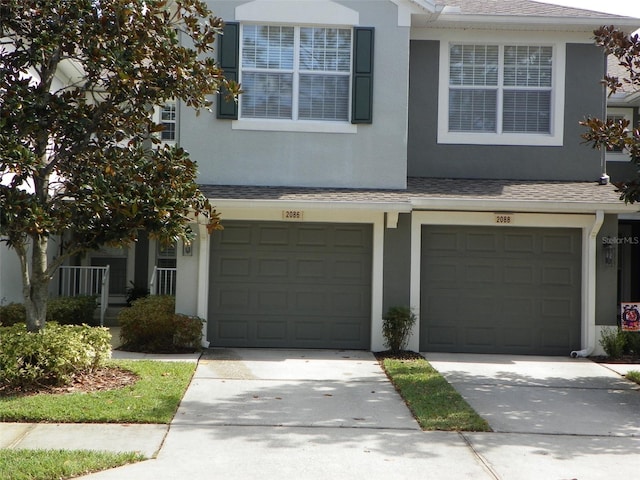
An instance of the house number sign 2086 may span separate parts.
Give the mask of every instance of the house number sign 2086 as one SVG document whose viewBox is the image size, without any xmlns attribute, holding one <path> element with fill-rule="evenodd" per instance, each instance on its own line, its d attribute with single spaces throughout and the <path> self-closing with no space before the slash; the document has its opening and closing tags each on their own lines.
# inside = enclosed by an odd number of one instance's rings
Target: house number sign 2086
<svg viewBox="0 0 640 480">
<path fill-rule="evenodd" d="M 514 219 L 512 214 L 508 214 L 504 213 L 506 214 L 495 214 L 495 223 L 500 224 L 512 224 Z"/>
<path fill-rule="evenodd" d="M 299 210 L 283 210 L 282 213 L 283 219 L 286 220 L 296 221 L 303 220 L 303 211 Z"/>
</svg>

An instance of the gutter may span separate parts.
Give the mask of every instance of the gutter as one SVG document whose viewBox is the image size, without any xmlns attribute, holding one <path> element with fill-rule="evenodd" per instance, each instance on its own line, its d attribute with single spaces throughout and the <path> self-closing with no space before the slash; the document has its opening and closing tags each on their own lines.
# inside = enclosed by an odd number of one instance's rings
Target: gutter
<svg viewBox="0 0 640 480">
<path fill-rule="evenodd" d="M 597 236 L 604 221 L 604 212 L 598 209 L 593 223 L 587 234 L 586 238 L 588 243 L 586 247 L 586 263 L 583 259 L 583 279 L 586 279 L 587 284 L 583 291 L 583 308 L 584 312 L 582 330 L 583 339 L 582 344 L 584 348 L 581 350 L 569 352 L 572 358 L 583 357 L 587 357 L 592 354 L 595 348 L 595 322 L 596 300 L 596 270 Z"/>
</svg>

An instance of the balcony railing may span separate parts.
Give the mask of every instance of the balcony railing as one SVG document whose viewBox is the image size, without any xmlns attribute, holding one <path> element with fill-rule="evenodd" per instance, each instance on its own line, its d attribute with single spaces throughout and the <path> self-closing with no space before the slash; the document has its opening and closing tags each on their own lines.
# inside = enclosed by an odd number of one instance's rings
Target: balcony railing
<svg viewBox="0 0 640 480">
<path fill-rule="evenodd" d="M 166 295 L 175 296 L 176 287 L 177 268 L 165 268 L 155 266 L 153 272 L 149 286 L 149 291 L 151 295 Z"/>
<path fill-rule="evenodd" d="M 108 306 L 109 292 L 109 265 L 105 266 L 62 266 L 59 268 L 60 272 L 59 295 L 64 296 L 90 295 L 99 297 L 100 319 L 100 325 L 104 327 L 104 320 L 106 311 Z"/>
</svg>

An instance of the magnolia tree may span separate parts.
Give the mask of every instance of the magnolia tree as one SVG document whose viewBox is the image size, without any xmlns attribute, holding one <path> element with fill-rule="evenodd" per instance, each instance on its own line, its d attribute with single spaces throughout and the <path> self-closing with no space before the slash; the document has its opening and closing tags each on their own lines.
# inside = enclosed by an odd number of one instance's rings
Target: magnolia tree
<svg viewBox="0 0 640 480">
<path fill-rule="evenodd" d="M 610 120 L 589 117 L 584 121 L 580 123 L 589 129 L 582 137 L 595 148 L 603 151 L 615 149 L 620 149 L 628 154 L 632 163 L 637 168 L 635 178 L 613 182 L 620 193 L 620 199 L 628 203 L 634 203 L 640 200 L 640 130 L 626 119 Z M 613 56 L 626 73 L 622 78 L 612 75 L 606 75 L 604 81 L 611 94 L 623 89 L 627 91 L 640 89 L 640 41 L 637 34 L 629 35 L 613 26 L 603 26 L 594 32 L 596 44 L 603 47 L 606 56 Z"/>
<path fill-rule="evenodd" d="M 197 167 L 181 147 L 160 146 L 157 136 L 162 127 L 153 121 L 153 107 L 163 105 L 168 99 L 177 99 L 199 111 L 209 107 L 208 97 L 223 88 L 236 95 L 239 86 L 226 82 L 211 55 L 215 35 L 221 31 L 222 23 L 198 0 L 0 0 L 0 236 L 19 255 L 28 330 L 37 332 L 44 327 L 49 283 L 55 271 L 68 258 L 104 245 L 123 246 L 134 240 L 140 228 L 163 241 L 190 240 L 189 220 L 194 215 L 205 218 L 211 232 L 220 226 L 218 214 L 199 190 L 196 183 Z M 47 253 L 49 239 L 55 235 L 64 239 L 62 253 L 49 263 Z"/>
</svg>

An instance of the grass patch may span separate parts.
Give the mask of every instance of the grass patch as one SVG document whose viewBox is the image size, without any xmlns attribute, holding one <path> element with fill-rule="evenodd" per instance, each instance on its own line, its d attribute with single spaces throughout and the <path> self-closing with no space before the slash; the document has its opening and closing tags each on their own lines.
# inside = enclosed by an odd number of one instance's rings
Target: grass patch
<svg viewBox="0 0 640 480">
<path fill-rule="evenodd" d="M 385 358 L 382 362 L 383 367 L 394 385 L 407 404 L 423 430 L 462 431 L 491 431 L 488 423 L 477 414 L 451 385 L 424 359 L 401 359 Z"/>
<path fill-rule="evenodd" d="M 197 366 L 191 362 L 125 361 L 113 361 L 109 363 L 131 371 L 141 378 L 133 385 L 119 389 L 84 393 L 48 394 L 38 394 L 30 396 L 16 396 L 0 397 L 0 422 L 48 422 L 71 423 L 147 423 L 168 424 L 173 417 Z"/>
<path fill-rule="evenodd" d="M 0 477 L 4 480 L 60 480 L 67 479 L 144 460 L 142 455 L 135 453 L 117 453 L 86 451 L 42 450 L 12 449 L 8 450 L 0 450 Z"/>
<path fill-rule="evenodd" d="M 635 371 L 630 371 L 624 376 L 628 379 L 638 384 L 640 384 L 640 371 L 637 371 L 633 370 Z"/>
</svg>

